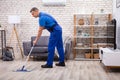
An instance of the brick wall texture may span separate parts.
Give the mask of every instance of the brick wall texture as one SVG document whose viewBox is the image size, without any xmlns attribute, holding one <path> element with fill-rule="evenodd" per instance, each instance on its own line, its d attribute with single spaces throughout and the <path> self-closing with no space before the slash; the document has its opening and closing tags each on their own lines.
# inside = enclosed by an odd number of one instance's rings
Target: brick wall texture
<svg viewBox="0 0 120 80">
<path fill-rule="evenodd" d="M 62 26 L 63 30 L 63 36 L 69 36 L 73 35 L 73 15 L 77 13 L 81 14 L 81 13 L 85 14 L 94 13 L 101 13 L 101 9 L 104 9 L 104 13 L 112 13 L 112 6 L 113 0 L 67 0 L 66 5 L 67 6 L 43 6 L 42 4 L 42 0 L 0 0 L 0 24 L 3 26 L 1 27 L 6 29 L 7 39 L 7 45 L 14 46 L 16 53 L 18 53 L 20 51 L 18 46 L 17 41 L 15 36 L 13 36 L 11 43 L 12 44 L 9 44 L 9 40 L 13 27 L 13 25 L 8 23 L 8 16 L 11 15 L 19 15 L 21 18 L 21 23 L 16 27 L 17 29 L 18 34 L 21 44 L 21 46 L 23 41 L 26 41 L 30 40 L 30 37 L 35 35 L 37 34 L 38 24 L 38 19 L 33 18 L 29 12 L 32 7 L 37 7 L 41 10 L 40 11 L 46 12 L 50 14 L 54 17 L 55 17 L 59 24 Z M 49 33 L 45 30 L 43 33 L 43 35 L 49 35 Z"/>
</svg>

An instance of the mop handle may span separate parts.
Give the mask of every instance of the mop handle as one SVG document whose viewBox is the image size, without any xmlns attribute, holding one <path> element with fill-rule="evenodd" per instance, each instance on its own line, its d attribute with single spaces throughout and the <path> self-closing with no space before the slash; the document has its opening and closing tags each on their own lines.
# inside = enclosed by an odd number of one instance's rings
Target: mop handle
<svg viewBox="0 0 120 80">
<path fill-rule="evenodd" d="M 30 51 L 24 64 L 24 67 L 29 59 L 29 55 L 30 56 L 32 51 L 34 47 L 34 45 L 33 45 Z"/>
</svg>

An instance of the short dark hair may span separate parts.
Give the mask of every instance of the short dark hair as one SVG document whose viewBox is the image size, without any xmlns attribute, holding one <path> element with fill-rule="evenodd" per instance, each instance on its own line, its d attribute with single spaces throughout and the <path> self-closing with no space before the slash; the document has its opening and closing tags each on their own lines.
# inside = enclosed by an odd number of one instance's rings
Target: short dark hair
<svg viewBox="0 0 120 80">
<path fill-rule="evenodd" d="M 30 10 L 30 12 L 34 11 L 39 10 L 38 8 L 34 7 Z"/>
</svg>

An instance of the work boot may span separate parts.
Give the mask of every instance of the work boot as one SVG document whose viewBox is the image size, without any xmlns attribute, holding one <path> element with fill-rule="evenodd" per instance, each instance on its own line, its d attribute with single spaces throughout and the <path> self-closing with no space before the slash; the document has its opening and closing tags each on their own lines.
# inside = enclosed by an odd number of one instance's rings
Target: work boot
<svg viewBox="0 0 120 80">
<path fill-rule="evenodd" d="M 41 65 L 41 68 L 52 68 L 54 67 L 46 64 L 45 65 Z"/>
<path fill-rule="evenodd" d="M 65 66 L 65 62 L 60 62 L 55 64 L 57 65 L 55 66 L 60 66 L 64 67 Z"/>
</svg>

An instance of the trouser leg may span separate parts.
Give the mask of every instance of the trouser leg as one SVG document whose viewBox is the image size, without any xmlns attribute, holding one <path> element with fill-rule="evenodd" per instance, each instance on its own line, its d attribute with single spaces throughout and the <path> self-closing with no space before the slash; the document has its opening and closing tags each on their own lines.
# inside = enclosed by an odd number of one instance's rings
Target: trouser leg
<svg viewBox="0 0 120 80">
<path fill-rule="evenodd" d="M 53 63 L 54 57 L 55 47 L 57 47 L 58 52 L 59 56 L 59 60 L 60 62 L 64 62 L 64 52 L 62 38 L 62 31 L 55 31 L 50 34 L 50 35 L 48 47 L 48 54 L 47 65 L 52 65 Z"/>
<path fill-rule="evenodd" d="M 64 51 L 63 46 L 62 35 L 62 31 L 60 35 L 59 34 L 59 39 L 56 45 L 59 56 L 59 62 L 64 62 Z"/>
<path fill-rule="evenodd" d="M 48 47 L 48 54 L 47 65 L 52 65 L 53 63 L 53 62 L 54 57 L 55 47 L 57 43 L 56 37 L 54 32 L 50 34 L 49 42 Z"/>
</svg>

